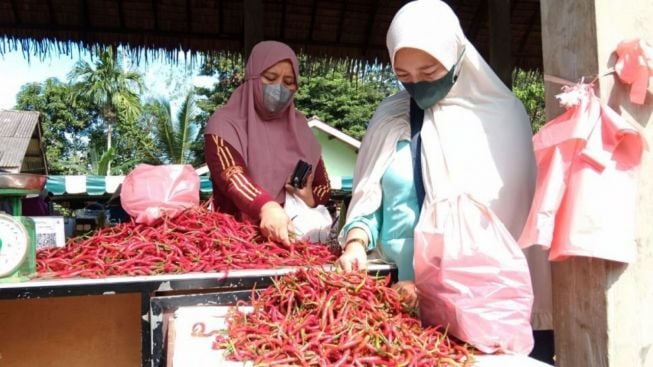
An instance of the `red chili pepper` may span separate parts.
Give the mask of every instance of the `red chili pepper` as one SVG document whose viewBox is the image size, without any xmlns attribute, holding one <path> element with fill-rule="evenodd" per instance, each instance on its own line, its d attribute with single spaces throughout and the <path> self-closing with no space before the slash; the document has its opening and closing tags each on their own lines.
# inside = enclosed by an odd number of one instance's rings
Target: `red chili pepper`
<svg viewBox="0 0 653 367">
<path fill-rule="evenodd" d="M 191 208 L 175 218 L 165 218 L 152 226 L 130 222 L 99 230 L 88 237 L 70 239 L 64 248 L 45 249 L 37 252 L 37 274 L 42 277 L 66 277 L 77 276 L 102 277 L 112 275 L 136 275 L 200 271 L 214 271 L 227 272 L 232 269 L 272 268 L 276 267 L 322 265 L 332 263 L 338 258 L 329 252 L 328 247 L 299 241 L 290 249 L 280 244 L 263 240 L 255 225 L 239 222 L 232 216 L 217 212 L 211 212 L 204 208 Z"/>
<path fill-rule="evenodd" d="M 388 288 L 389 279 L 376 278 L 363 273 L 326 273 L 316 268 L 304 269 L 275 280 L 272 286 L 251 297 L 253 312 L 247 314 L 235 308 L 229 315 L 228 338 L 218 338 L 212 346 L 217 349 L 228 347 L 231 352 L 229 358 L 240 361 L 252 360 L 261 365 L 277 365 L 281 363 L 293 365 L 420 366 L 430 366 L 455 367 L 470 366 L 473 360 L 470 348 L 453 340 L 440 328 L 422 328 L 418 319 L 410 315 L 401 303 L 396 301 L 401 298 L 395 289 Z"/>
</svg>

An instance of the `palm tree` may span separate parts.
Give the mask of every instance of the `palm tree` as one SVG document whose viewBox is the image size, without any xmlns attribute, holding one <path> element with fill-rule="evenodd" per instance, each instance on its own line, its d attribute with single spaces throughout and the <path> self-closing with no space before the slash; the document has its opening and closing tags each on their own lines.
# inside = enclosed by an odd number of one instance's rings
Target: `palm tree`
<svg viewBox="0 0 653 367">
<path fill-rule="evenodd" d="M 185 98 L 178 111 L 176 121 L 173 120 L 169 101 L 163 100 L 154 100 L 146 107 L 149 123 L 153 128 L 159 151 L 158 155 L 161 162 L 171 164 L 185 164 L 192 161 L 192 154 L 191 145 L 194 140 L 197 133 L 197 128 L 193 121 L 195 113 L 195 108 L 193 94 L 189 93 Z"/>
<path fill-rule="evenodd" d="M 69 80 L 73 85 L 73 95 L 75 100 L 80 96 L 88 98 L 98 109 L 107 128 L 107 153 L 112 147 L 112 136 L 114 125 L 124 119 L 137 119 L 141 111 L 139 95 L 143 88 L 143 79 L 140 73 L 124 70 L 114 54 L 113 48 L 109 47 L 99 52 L 98 58 L 92 65 L 85 61 L 78 61 L 71 71 L 68 76 Z M 110 173 L 110 161 L 107 168 Z"/>
</svg>

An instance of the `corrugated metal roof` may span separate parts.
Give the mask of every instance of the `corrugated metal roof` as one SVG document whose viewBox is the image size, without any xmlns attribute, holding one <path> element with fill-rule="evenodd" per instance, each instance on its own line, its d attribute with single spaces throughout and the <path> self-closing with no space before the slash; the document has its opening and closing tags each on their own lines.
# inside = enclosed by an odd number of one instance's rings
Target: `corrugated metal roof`
<svg viewBox="0 0 653 367">
<path fill-rule="evenodd" d="M 23 162 L 32 138 L 35 134 L 38 138 L 38 125 L 39 113 L 31 111 L 8 111 L 0 110 L 0 170 L 20 171 L 23 166 Z M 42 159 L 42 170 L 46 170 L 44 159 Z M 30 168 L 35 169 L 34 162 L 30 162 Z"/>
</svg>

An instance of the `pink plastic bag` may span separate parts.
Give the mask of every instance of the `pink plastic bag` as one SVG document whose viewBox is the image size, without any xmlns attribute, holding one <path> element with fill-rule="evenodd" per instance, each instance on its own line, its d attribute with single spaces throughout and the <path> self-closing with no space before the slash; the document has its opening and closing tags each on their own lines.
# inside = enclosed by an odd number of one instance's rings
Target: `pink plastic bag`
<svg viewBox="0 0 653 367">
<path fill-rule="evenodd" d="M 646 42 L 637 39 L 633 40 L 620 42 L 616 50 L 618 59 L 615 66 L 615 70 L 622 82 L 631 85 L 630 100 L 634 103 L 642 105 L 645 101 L 649 80 L 653 75 L 653 49 Z"/>
<path fill-rule="evenodd" d="M 173 217 L 187 208 L 199 205 L 200 179 L 191 165 L 169 165 L 155 166 L 144 164 L 140 164 L 126 177 L 122 185 L 121 194 L 121 203 L 125 211 L 139 223 L 152 224 L 165 215 Z"/>
<path fill-rule="evenodd" d="M 533 295 L 528 264 L 522 251 L 502 223 L 490 209 L 464 194 L 452 199 L 438 202 L 424 209 L 427 221 L 420 222 L 415 232 L 414 259 L 415 279 L 420 301 L 420 315 L 425 325 L 440 325 L 448 328 L 449 333 L 472 345 L 485 353 L 529 354 L 533 346 L 532 328 L 530 323 Z"/>
<path fill-rule="evenodd" d="M 563 260 L 571 256 L 586 256 L 627 263 L 635 262 L 637 250 L 635 239 L 636 210 L 638 194 L 638 179 L 642 155 L 647 146 L 641 127 L 624 119 L 606 105 L 596 96 L 592 85 L 583 84 L 572 87 L 564 87 L 564 92 L 557 97 L 568 111 L 545 124 L 533 138 L 538 174 L 535 193 L 530 212 L 519 241 L 524 248 L 535 244 L 550 248 L 550 260 L 555 261 Z"/>
</svg>

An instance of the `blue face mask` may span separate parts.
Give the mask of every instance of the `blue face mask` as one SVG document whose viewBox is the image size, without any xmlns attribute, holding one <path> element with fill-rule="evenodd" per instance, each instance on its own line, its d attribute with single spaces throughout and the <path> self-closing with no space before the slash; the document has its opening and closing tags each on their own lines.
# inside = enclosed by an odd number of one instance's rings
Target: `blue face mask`
<svg viewBox="0 0 653 367">
<path fill-rule="evenodd" d="M 403 86 L 421 109 L 425 110 L 432 107 L 444 98 L 449 92 L 457 80 L 459 67 L 464 53 L 464 49 L 457 62 L 445 76 L 435 81 L 425 81 L 414 83 L 402 83 Z"/>
<path fill-rule="evenodd" d="M 293 97 L 294 92 L 289 89 L 284 85 L 280 84 L 263 84 L 263 95 L 265 109 L 270 113 L 275 114 L 281 111 L 285 107 L 286 107 L 289 101 Z"/>
</svg>

